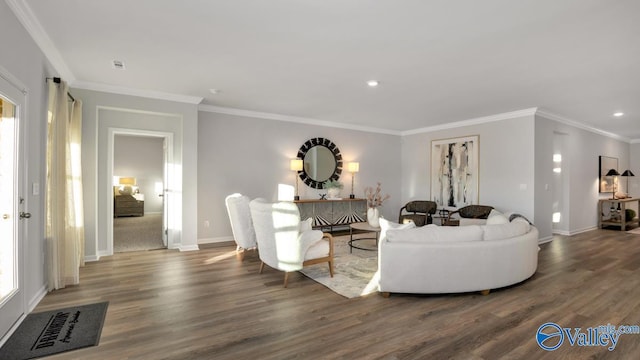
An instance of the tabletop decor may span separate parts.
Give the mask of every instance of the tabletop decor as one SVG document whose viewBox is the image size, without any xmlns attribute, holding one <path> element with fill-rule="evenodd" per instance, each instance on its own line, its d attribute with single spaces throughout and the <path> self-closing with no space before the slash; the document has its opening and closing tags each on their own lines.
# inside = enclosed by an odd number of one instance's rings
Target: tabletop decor
<svg viewBox="0 0 640 360">
<path fill-rule="evenodd" d="M 364 191 L 367 202 L 368 209 L 367 212 L 367 220 L 370 226 L 375 227 L 379 227 L 379 211 L 378 207 L 382 206 L 385 201 L 390 198 L 390 194 L 382 195 L 381 184 L 382 183 L 378 182 L 376 188 L 370 187 L 366 187 Z"/>
<path fill-rule="evenodd" d="M 340 181 L 336 180 L 329 180 L 325 182 L 324 182 L 323 186 L 327 191 L 328 195 L 328 199 L 338 199 L 340 195 L 340 193 L 344 186 Z"/>
</svg>

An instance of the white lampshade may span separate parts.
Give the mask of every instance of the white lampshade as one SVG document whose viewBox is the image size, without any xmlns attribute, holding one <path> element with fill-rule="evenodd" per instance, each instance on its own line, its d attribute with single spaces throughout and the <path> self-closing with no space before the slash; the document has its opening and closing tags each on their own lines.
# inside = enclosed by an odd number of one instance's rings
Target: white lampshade
<svg viewBox="0 0 640 360">
<path fill-rule="evenodd" d="M 349 172 L 354 173 L 359 171 L 359 162 L 350 162 L 347 164 L 347 168 Z"/>
<path fill-rule="evenodd" d="M 291 159 L 290 164 L 290 170 L 295 171 L 302 171 L 303 169 L 303 160 L 301 159 Z"/>
</svg>

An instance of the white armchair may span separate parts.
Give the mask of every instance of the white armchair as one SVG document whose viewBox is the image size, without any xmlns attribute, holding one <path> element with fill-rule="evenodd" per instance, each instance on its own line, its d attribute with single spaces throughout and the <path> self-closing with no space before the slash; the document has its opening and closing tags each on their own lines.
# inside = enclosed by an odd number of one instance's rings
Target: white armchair
<svg viewBox="0 0 640 360">
<path fill-rule="evenodd" d="M 255 199 L 250 202 L 250 209 L 258 244 L 259 255 L 262 262 L 260 269 L 261 274 L 265 264 L 271 267 L 285 272 L 284 287 L 287 287 L 289 273 L 300 270 L 305 266 L 324 262 L 328 263 L 331 276 L 333 278 L 333 237 L 329 234 L 324 234 L 318 230 L 312 230 L 310 221 L 301 222 L 298 206 L 293 203 L 287 202 L 269 203 L 261 199 Z"/>
<path fill-rule="evenodd" d="M 249 205 L 250 200 L 249 197 L 236 193 L 226 197 L 225 201 L 234 239 L 237 245 L 236 252 L 237 258 L 241 261 L 243 261 L 246 250 L 255 249 L 257 245 L 256 236 L 253 225 L 250 212 Z"/>
</svg>

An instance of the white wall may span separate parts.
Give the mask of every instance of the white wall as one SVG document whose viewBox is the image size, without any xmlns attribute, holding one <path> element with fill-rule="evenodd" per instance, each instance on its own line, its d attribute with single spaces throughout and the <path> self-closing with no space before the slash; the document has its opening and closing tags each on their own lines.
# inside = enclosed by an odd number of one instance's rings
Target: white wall
<svg viewBox="0 0 640 360">
<path fill-rule="evenodd" d="M 618 158 L 618 170 L 621 172 L 629 168 L 630 160 L 630 145 L 626 142 L 572 126 L 556 121 L 549 120 L 542 116 L 536 114 L 536 157 L 538 161 L 536 169 L 536 180 L 539 185 L 536 189 L 536 221 L 551 222 L 552 197 L 545 195 L 544 184 L 553 184 L 552 176 L 553 137 L 555 132 L 565 134 L 567 154 L 563 154 L 563 176 L 568 176 L 570 185 L 568 202 L 570 210 L 568 226 L 565 233 L 573 234 L 597 228 L 598 214 L 597 207 L 598 199 L 610 197 L 611 193 L 598 193 L 599 155 Z M 634 182 L 630 178 L 630 185 Z"/>
<path fill-rule="evenodd" d="M 114 164 L 113 175 L 121 177 L 135 177 L 140 194 L 145 195 L 144 206 L 144 210 L 145 214 L 152 213 L 161 213 L 163 210 L 163 204 L 162 197 L 158 196 L 160 193 L 156 192 L 156 183 L 163 183 L 163 143 L 164 139 L 157 137 L 122 135 L 116 135 L 114 141 Z M 160 185 L 159 189 L 165 188 Z"/>
<path fill-rule="evenodd" d="M 23 287 L 28 310 L 32 310 L 46 291 L 46 278 L 44 268 L 44 202 L 43 191 L 45 182 L 44 177 L 44 156 L 46 140 L 46 102 L 47 97 L 45 77 L 57 76 L 50 64 L 30 36 L 19 22 L 5 2 L 0 1 L 0 31 L 3 51 L 0 51 L 0 72 L 3 76 L 15 79 L 20 87 L 24 87 L 26 91 L 26 107 L 21 118 L 25 123 L 27 147 L 27 154 L 25 191 L 21 194 L 25 199 L 24 209 L 33 215 L 27 222 L 27 232 L 23 242 L 25 267 Z M 39 185 L 40 195 L 33 195 L 30 188 L 35 184 Z"/>
<path fill-rule="evenodd" d="M 382 134 L 263 119 L 234 116 L 200 111 L 199 117 L 198 162 L 198 235 L 200 243 L 232 240 L 231 231 L 223 198 L 230 194 L 240 192 L 252 198 L 263 197 L 273 201 L 277 200 L 278 184 L 295 185 L 295 175 L 289 168 L 289 160 L 296 157 L 298 149 L 307 140 L 314 137 L 328 138 L 338 146 L 345 162 L 356 161 L 360 162 L 360 170 L 355 179 L 355 195 L 362 198 L 365 186 L 375 186 L 378 181 L 382 183 L 383 192 L 392 195 L 382 208 L 382 215 L 390 219 L 396 219 L 401 202 L 401 191 L 400 136 Z M 309 188 L 300 181 L 300 198 L 317 198 L 318 190 Z M 340 179 L 345 185 L 342 196 L 349 196 L 351 183 L 351 174 L 343 172 Z M 211 225 L 207 228 L 203 225 L 206 220 Z"/>
<path fill-rule="evenodd" d="M 534 157 L 533 116 L 516 118 L 490 122 L 483 124 L 459 127 L 443 130 L 404 136 L 402 140 L 402 201 L 421 199 L 431 199 L 431 167 L 431 141 L 479 134 L 479 204 L 492 206 L 502 211 L 512 211 L 520 213 L 535 222 L 534 209 Z"/>
<path fill-rule="evenodd" d="M 112 180 L 107 177 L 108 157 L 108 134 L 109 128 L 145 130 L 174 133 L 174 167 L 181 184 L 171 196 L 178 199 L 182 216 L 176 219 L 175 237 L 178 243 L 174 245 L 182 250 L 193 250 L 197 248 L 196 216 L 198 203 L 197 194 L 197 107 L 194 105 L 79 89 L 74 89 L 74 94 L 83 100 L 83 170 L 85 201 L 85 236 L 86 240 L 85 255 L 88 260 L 94 260 L 108 253 L 107 225 L 109 217 L 109 202 L 113 200 L 108 190 Z"/>
</svg>

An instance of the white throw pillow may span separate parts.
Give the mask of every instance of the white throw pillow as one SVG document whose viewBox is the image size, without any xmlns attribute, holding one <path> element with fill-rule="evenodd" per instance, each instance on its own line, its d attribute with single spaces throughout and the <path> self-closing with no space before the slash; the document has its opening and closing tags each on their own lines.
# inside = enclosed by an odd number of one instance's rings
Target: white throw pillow
<svg viewBox="0 0 640 360">
<path fill-rule="evenodd" d="M 300 222 L 299 225 L 299 233 L 302 233 L 307 231 L 312 230 L 313 219 L 311 217 L 307 219 Z"/>
<path fill-rule="evenodd" d="M 403 230 L 416 228 L 415 223 L 410 222 L 403 224 L 396 223 L 385 219 L 381 217 L 379 220 L 380 228 L 381 228 L 380 232 L 379 243 L 386 239 L 388 230 Z"/>
<path fill-rule="evenodd" d="M 487 225 L 491 225 L 504 224 L 509 223 L 509 220 L 505 215 L 498 211 L 494 209 L 492 209 L 487 219 L 486 224 Z"/>
</svg>

